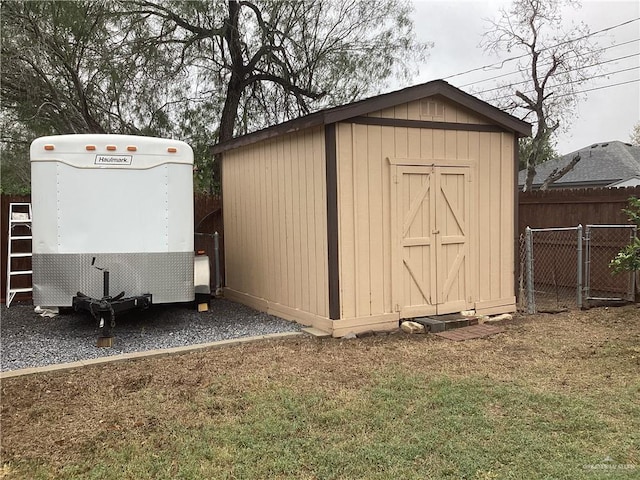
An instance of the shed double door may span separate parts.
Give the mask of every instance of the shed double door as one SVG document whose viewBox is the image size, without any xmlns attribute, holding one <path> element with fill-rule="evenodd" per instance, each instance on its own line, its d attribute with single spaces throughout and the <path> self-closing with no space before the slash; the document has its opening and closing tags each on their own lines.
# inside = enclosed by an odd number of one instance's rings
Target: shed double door
<svg viewBox="0 0 640 480">
<path fill-rule="evenodd" d="M 392 236 L 393 240 L 392 275 L 394 303 L 402 318 L 458 312 L 468 308 L 470 299 L 469 251 L 470 167 L 435 166 L 395 166 L 392 178 Z"/>
</svg>

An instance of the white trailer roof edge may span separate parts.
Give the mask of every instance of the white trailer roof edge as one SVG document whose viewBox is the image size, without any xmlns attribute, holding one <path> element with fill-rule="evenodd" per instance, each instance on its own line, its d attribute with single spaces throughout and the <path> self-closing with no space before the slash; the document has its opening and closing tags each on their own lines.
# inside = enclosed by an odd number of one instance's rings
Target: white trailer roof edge
<svg viewBox="0 0 640 480">
<path fill-rule="evenodd" d="M 193 165 L 193 152 L 190 146 L 183 141 L 170 139 L 127 135 L 105 134 L 73 134 L 41 137 L 36 139 L 32 142 L 30 150 L 31 162 L 57 162 L 78 168 L 117 168 L 146 169 L 165 164 L 186 164 Z"/>
<path fill-rule="evenodd" d="M 124 168 L 132 170 L 146 170 L 160 166 L 167 165 L 190 165 L 194 162 L 184 161 L 166 161 L 162 162 L 155 162 L 140 166 L 118 165 L 110 165 L 109 168 Z M 95 165 L 79 165 L 69 161 L 58 158 L 51 158 L 49 159 L 35 159 L 31 160 L 31 163 L 46 163 L 46 162 L 62 164 L 75 168 L 82 169 L 91 169 L 95 168 Z M 151 157 L 147 155 L 146 157 Z"/>
</svg>

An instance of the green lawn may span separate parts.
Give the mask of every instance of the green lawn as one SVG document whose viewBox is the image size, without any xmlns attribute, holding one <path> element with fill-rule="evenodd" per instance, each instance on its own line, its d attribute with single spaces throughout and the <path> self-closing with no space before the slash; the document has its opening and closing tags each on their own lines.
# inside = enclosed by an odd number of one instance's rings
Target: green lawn
<svg viewBox="0 0 640 480">
<path fill-rule="evenodd" d="M 640 478 L 640 381 L 637 374 L 640 349 L 637 309 L 626 309 L 623 320 L 612 325 L 596 315 L 599 311 L 563 316 L 530 317 L 513 323 L 505 334 L 486 339 L 455 343 L 428 337 L 391 336 L 349 341 L 305 339 L 118 365 L 110 385 L 108 367 L 3 382 L 3 409 L 10 393 L 6 388 L 48 389 L 55 395 L 67 395 L 67 406 L 54 410 L 20 395 L 22 405 L 9 405 L 3 413 L 3 427 L 10 429 L 10 439 L 3 439 L 4 472 L 7 478 L 157 479 L 194 478 L 237 479 L 445 479 L 555 479 Z M 32 419 L 44 429 L 39 448 L 37 433 L 21 447 L 17 427 L 6 415 Z M 571 333 L 571 322 L 597 330 L 598 334 Z M 56 436 L 55 426 L 64 430 L 65 419 L 78 430 Z M 551 338 L 558 327 L 562 333 L 544 342 L 536 341 L 543 332 Z M 91 374 L 98 384 L 89 389 L 82 381 Z M 91 417 L 92 399 L 98 412 Z M 88 426 L 77 416 L 88 415 Z"/>
</svg>

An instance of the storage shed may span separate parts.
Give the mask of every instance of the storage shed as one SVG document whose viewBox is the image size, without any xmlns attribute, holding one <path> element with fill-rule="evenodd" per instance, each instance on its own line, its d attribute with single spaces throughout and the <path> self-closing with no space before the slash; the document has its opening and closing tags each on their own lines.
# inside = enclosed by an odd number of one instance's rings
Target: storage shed
<svg viewBox="0 0 640 480">
<path fill-rule="evenodd" d="M 226 279 L 225 296 L 280 317 L 318 328 L 338 337 L 355 331 L 396 329 L 399 319 L 436 315 L 475 309 L 480 315 L 515 311 L 515 268 L 517 180 L 517 139 L 530 134 L 532 126 L 446 83 L 438 80 L 338 107 L 327 109 L 213 146 L 212 153 L 221 155 Z"/>
</svg>

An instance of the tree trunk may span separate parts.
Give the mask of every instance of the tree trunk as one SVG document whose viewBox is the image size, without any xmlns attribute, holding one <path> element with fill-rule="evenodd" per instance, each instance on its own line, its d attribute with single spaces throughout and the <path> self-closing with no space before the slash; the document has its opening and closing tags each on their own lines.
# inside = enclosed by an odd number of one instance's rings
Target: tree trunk
<svg viewBox="0 0 640 480">
<path fill-rule="evenodd" d="M 227 88 L 226 98 L 221 117 L 217 143 L 222 143 L 231 139 L 234 137 L 234 130 L 237 114 L 242 93 L 242 82 L 233 72 Z M 221 185 L 221 166 L 222 154 L 218 153 L 214 157 L 212 173 L 212 187 L 216 184 Z M 216 189 L 212 188 L 212 192 Z"/>
<path fill-rule="evenodd" d="M 529 191 L 532 190 L 533 181 L 536 174 L 536 171 L 535 166 L 529 158 L 527 169 L 527 177 L 526 175 L 525 183 L 523 188 L 523 192 Z"/>
<path fill-rule="evenodd" d="M 242 81 L 235 72 L 231 74 L 231 78 L 227 87 L 226 97 L 221 117 L 217 143 L 221 143 L 232 139 L 234 135 L 234 129 L 238 110 L 243 88 L 242 87 Z"/>
<path fill-rule="evenodd" d="M 243 90 L 243 83 L 245 74 L 245 67 L 243 63 L 242 52 L 242 46 L 239 37 L 238 25 L 239 19 L 240 6 L 237 0 L 228 1 L 229 15 L 225 22 L 224 30 L 224 35 L 231 59 L 231 76 L 227 88 L 226 96 L 220 121 L 217 143 L 222 143 L 233 138 L 235 125 L 239 106 Z M 221 186 L 221 154 L 214 155 L 214 162 L 212 171 L 213 177 L 213 184 L 217 183 Z"/>
</svg>

